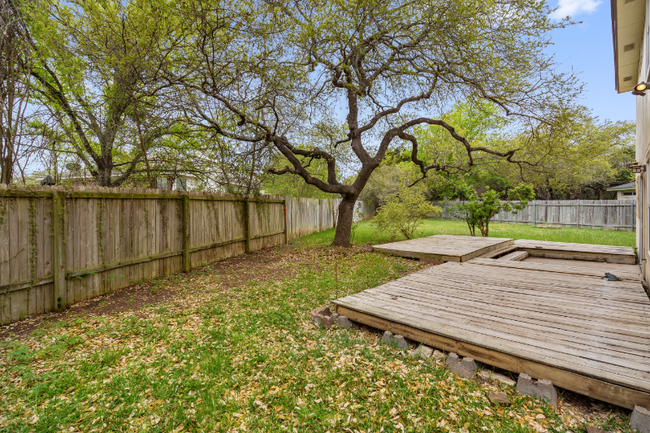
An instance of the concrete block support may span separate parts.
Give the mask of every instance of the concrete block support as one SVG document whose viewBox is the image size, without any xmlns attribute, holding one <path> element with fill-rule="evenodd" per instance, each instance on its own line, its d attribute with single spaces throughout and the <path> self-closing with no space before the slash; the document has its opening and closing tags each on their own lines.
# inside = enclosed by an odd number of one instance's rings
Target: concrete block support
<svg viewBox="0 0 650 433">
<path fill-rule="evenodd" d="M 446 362 L 446 368 L 461 377 L 468 379 L 474 377 L 475 372 L 477 369 L 477 365 L 475 361 L 469 357 L 465 357 L 461 361 L 457 354 L 452 352 L 448 356 Z"/>
<path fill-rule="evenodd" d="M 517 387 L 519 394 L 524 395 L 532 395 L 542 399 L 546 399 L 548 403 L 557 406 L 557 399 L 558 395 L 557 390 L 551 381 L 543 379 L 541 379 L 536 382 L 529 376 L 523 373 L 521 373 L 518 378 Z"/>
<path fill-rule="evenodd" d="M 352 326 L 352 322 L 346 317 L 348 316 L 342 316 L 336 313 L 332 313 L 331 317 L 333 323 L 344 329 L 348 329 Z"/>
<path fill-rule="evenodd" d="M 631 415 L 630 422 L 630 426 L 632 431 L 637 431 L 640 433 L 650 433 L 650 411 L 640 406 L 636 406 L 633 411 Z"/>
<path fill-rule="evenodd" d="M 423 359 L 429 359 L 433 354 L 433 349 L 429 347 L 424 345 L 420 345 L 417 349 L 411 350 L 408 353 L 410 356 L 419 357 Z"/>
<path fill-rule="evenodd" d="M 391 331 L 386 331 L 382 338 L 382 342 L 389 345 L 397 347 L 399 349 L 404 349 L 408 347 L 408 343 L 407 343 L 405 338 L 401 335 L 394 335 Z"/>
</svg>

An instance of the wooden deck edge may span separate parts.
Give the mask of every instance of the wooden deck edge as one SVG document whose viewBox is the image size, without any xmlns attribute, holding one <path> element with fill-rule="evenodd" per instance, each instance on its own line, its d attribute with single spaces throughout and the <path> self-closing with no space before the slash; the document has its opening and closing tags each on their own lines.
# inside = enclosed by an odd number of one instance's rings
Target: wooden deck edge
<svg viewBox="0 0 650 433">
<path fill-rule="evenodd" d="M 509 253 L 517 250 L 517 247 L 513 245 L 504 248 L 492 251 L 481 255 L 474 258 L 493 258 L 499 255 Z"/>
<path fill-rule="evenodd" d="M 581 260 L 625 264 L 636 265 L 636 256 L 620 254 L 596 253 L 576 251 L 553 250 L 542 248 L 526 248 L 518 246 L 517 250 L 527 251 L 531 257 L 537 257 L 561 259 L 566 259 Z"/>
<path fill-rule="evenodd" d="M 389 248 L 376 247 L 375 245 L 374 251 L 386 254 L 408 258 L 419 259 L 427 259 L 438 260 L 446 262 L 451 261 L 459 262 L 461 257 L 448 256 L 436 254 L 429 253 L 413 252 L 406 252 L 398 250 L 394 250 Z"/>
<path fill-rule="evenodd" d="M 374 247 L 374 251 L 386 254 L 389 254 L 402 257 L 420 259 L 429 259 L 438 260 L 446 262 L 465 262 L 477 257 L 482 256 L 495 250 L 511 248 L 515 249 L 515 239 L 509 239 L 497 244 L 485 247 L 462 256 L 449 256 L 440 254 L 412 251 L 405 251 L 392 248 L 385 248 L 380 245 Z"/>
<path fill-rule="evenodd" d="M 396 334 L 400 334 L 412 340 L 440 349 L 450 352 L 454 352 L 462 356 L 469 356 L 480 362 L 516 373 L 524 373 L 534 378 L 551 380 L 556 386 L 606 402 L 630 409 L 639 406 L 650 409 L 650 393 L 630 388 L 529 360 L 435 334 L 348 308 L 341 305 L 336 305 L 338 314 L 347 316 L 350 320 L 385 331 L 388 330 Z"/>
<path fill-rule="evenodd" d="M 546 265 L 546 268 L 540 266 L 538 267 L 532 266 L 528 267 L 526 266 L 522 267 L 514 264 L 515 260 L 487 259 L 486 261 L 482 256 L 467 263 L 484 266 L 490 266 L 522 270 L 527 270 L 537 272 L 545 272 L 592 277 L 596 277 L 602 279 L 604 273 L 592 268 L 580 268 L 568 265 L 561 269 L 559 267 L 563 265 Z M 614 271 L 622 280 L 640 283 L 644 280 L 641 275 L 632 275 L 626 272 Z M 533 262 L 533 263 L 542 265 L 541 263 Z"/>
<path fill-rule="evenodd" d="M 510 253 L 498 258 L 497 260 L 502 261 L 522 261 L 529 257 L 529 253 L 526 251 L 515 251 L 511 253 Z"/>
<path fill-rule="evenodd" d="M 505 247 L 509 247 L 514 246 L 514 239 L 510 239 L 503 242 L 477 250 L 471 253 L 461 256 L 460 262 L 465 262 L 477 257 L 481 256 L 485 254 Z"/>
</svg>

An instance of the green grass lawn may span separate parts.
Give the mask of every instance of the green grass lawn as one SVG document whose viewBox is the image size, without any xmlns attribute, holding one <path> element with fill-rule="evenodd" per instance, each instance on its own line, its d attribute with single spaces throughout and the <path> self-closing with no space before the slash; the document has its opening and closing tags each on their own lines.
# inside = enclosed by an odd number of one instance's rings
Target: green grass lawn
<svg viewBox="0 0 650 433">
<path fill-rule="evenodd" d="M 544 228 L 527 225 L 499 223 L 490 223 L 490 237 L 504 237 L 518 239 L 525 239 L 577 243 L 625 246 L 635 247 L 635 232 L 591 229 L 564 228 L 560 229 Z M 436 219 L 425 219 L 415 237 L 421 237 L 435 235 L 469 235 L 469 230 L 464 221 Z M 387 233 L 378 232 L 370 221 L 364 221 L 357 224 L 354 230 L 353 244 L 368 244 L 372 245 L 386 243 L 392 241 Z M 300 238 L 298 242 L 303 245 L 317 245 L 330 243 L 333 239 L 335 230 L 332 229 Z M 407 238 L 401 237 L 395 240 L 404 240 Z"/>
<path fill-rule="evenodd" d="M 486 395 L 500 386 L 462 379 L 446 371 L 441 361 L 420 360 L 380 343 L 380 334 L 364 328 L 322 330 L 310 322 L 309 312 L 337 297 L 368 289 L 425 267 L 420 262 L 352 249 L 305 245 L 329 243 L 332 231 L 302 239 L 296 244 L 253 254 L 260 266 L 227 267 L 229 262 L 183 275 L 172 276 L 145 283 L 154 290 L 171 295 L 167 302 L 98 318 L 79 312 L 58 323 L 44 323 L 27 338 L 9 337 L 0 343 L 0 432 L 100 431 L 199 432 L 483 432 L 585 432 L 585 421 L 618 432 L 628 432 L 626 412 L 616 408 L 588 417 L 561 400 L 556 409 L 532 398 L 517 396 L 513 388 L 500 385 L 513 402 L 510 408 L 491 407 Z M 632 234 L 584 230 L 580 232 L 542 230 L 523 226 L 495 225 L 494 236 L 529 237 L 529 233 L 539 233 L 538 238 L 606 242 L 629 244 Z M 464 233 L 459 222 L 427 221 L 426 233 Z M 373 233 L 365 222 L 356 230 L 357 243 L 386 241 Z M 516 233 L 503 230 L 514 226 Z"/>
</svg>

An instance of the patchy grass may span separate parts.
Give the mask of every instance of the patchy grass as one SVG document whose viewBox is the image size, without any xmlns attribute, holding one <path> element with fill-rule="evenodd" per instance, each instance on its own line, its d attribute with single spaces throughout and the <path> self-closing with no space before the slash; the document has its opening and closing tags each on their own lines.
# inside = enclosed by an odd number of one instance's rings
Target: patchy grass
<svg viewBox="0 0 650 433">
<path fill-rule="evenodd" d="M 365 329 L 322 329 L 309 322 L 309 311 L 328 303 L 333 298 L 364 290 L 423 268 L 419 262 L 352 249 L 314 248 L 283 249 L 278 252 L 287 271 L 281 276 L 247 278 L 250 271 L 243 267 L 229 272 L 212 272 L 209 267 L 187 275 L 156 279 L 156 290 L 175 292 L 172 301 L 96 318 L 84 313 L 57 323 L 44 323 L 27 338 L 8 338 L 0 344 L 0 430 L 13 432 L 84 431 L 139 431 L 162 432 L 200 431 L 375 432 L 484 432 L 584 432 L 585 418 L 562 402 L 556 409 L 529 397 L 516 396 L 512 388 L 504 388 L 514 404 L 507 408 L 491 407 L 485 395 L 498 386 L 461 379 L 447 372 L 441 363 L 411 358 L 402 351 L 379 344 L 380 335 Z M 628 432 L 625 412 L 615 409 L 613 413 L 588 420 L 592 423 L 620 432 Z"/>
<path fill-rule="evenodd" d="M 518 239 L 525 239 L 577 243 L 626 246 L 635 247 L 635 232 L 592 229 L 563 228 L 559 229 L 545 228 L 528 225 L 497 223 L 490 223 L 490 237 L 504 237 Z M 426 219 L 416 234 L 416 237 L 421 237 L 435 235 L 469 235 L 469 231 L 465 222 L 461 221 L 434 219 Z M 380 232 L 368 221 L 364 221 L 357 224 L 353 236 L 353 243 L 359 245 L 368 244 L 373 245 L 391 242 L 390 236 L 386 233 Z M 327 244 L 331 243 L 334 237 L 335 229 L 329 230 L 306 236 L 297 241 L 306 246 Z M 394 240 L 404 240 L 407 238 L 401 237 Z"/>
</svg>

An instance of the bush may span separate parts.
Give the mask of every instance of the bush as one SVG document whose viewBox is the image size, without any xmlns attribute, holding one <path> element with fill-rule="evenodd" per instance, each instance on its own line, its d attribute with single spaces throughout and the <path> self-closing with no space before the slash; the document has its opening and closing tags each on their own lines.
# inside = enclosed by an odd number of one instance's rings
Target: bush
<svg viewBox="0 0 650 433">
<path fill-rule="evenodd" d="M 388 202 L 380 208 L 371 222 L 377 229 L 388 232 L 393 240 L 400 234 L 411 240 L 422 223 L 421 218 L 430 217 L 442 211 L 442 209 L 427 202 L 422 191 L 406 187 L 401 187 L 398 193 L 388 200 Z"/>
<path fill-rule="evenodd" d="M 527 185 L 520 185 L 505 194 L 500 194 L 493 190 L 489 189 L 479 196 L 472 190 L 467 194 L 468 198 L 467 202 L 455 206 L 455 211 L 458 217 L 466 222 L 472 236 L 475 236 L 476 227 L 478 227 L 483 237 L 489 236 L 489 223 L 491 219 L 502 210 L 515 213 L 525 208 L 530 200 L 534 199 L 534 192 L 531 186 Z"/>
</svg>

